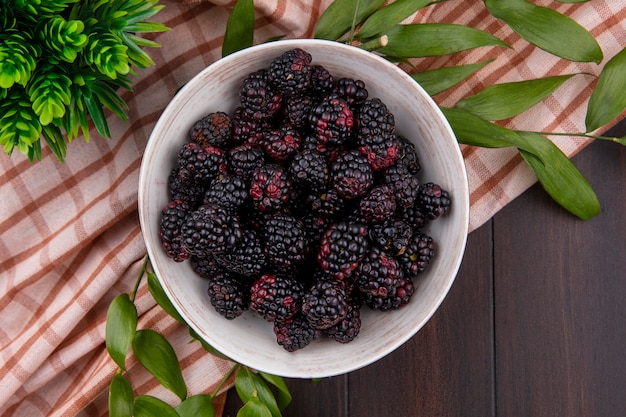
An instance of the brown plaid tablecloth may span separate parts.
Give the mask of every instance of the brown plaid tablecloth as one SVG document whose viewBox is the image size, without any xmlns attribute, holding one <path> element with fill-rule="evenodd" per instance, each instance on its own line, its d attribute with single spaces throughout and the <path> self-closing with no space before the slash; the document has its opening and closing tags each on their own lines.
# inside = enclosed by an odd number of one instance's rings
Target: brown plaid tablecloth
<svg viewBox="0 0 626 417">
<path fill-rule="evenodd" d="M 11 159 L 0 156 L 0 201 L 2 206 L 0 225 L 0 415 L 35 416 L 107 415 L 107 388 L 116 368 L 104 350 L 105 315 L 110 302 L 118 293 L 131 291 L 145 254 L 137 213 L 137 182 L 142 153 L 154 123 L 176 90 L 203 68 L 219 58 L 226 20 L 234 1 L 163 2 L 167 7 L 155 18 L 172 28 L 154 38 L 163 46 L 149 51 L 157 65 L 138 74 L 134 91 L 122 94 L 129 105 L 128 123 L 109 116 L 113 140 L 104 140 L 94 132 L 91 144 L 76 140 L 69 146 L 66 163 L 61 163 L 45 149 L 43 161 L 32 164 L 16 152 Z M 427 59 L 416 63 L 419 69 L 474 62 L 492 58 L 496 61 L 456 88 L 435 98 L 441 105 L 452 105 L 462 96 L 489 84 L 564 73 L 585 72 L 598 74 L 602 65 L 567 63 L 528 45 L 504 25 L 490 17 L 479 0 L 462 0 L 446 2 L 416 15 L 412 20 L 469 24 L 499 36 L 515 48 L 509 51 L 485 48 L 451 57 Z M 478 227 L 537 180 L 513 149 L 493 150 L 463 147 L 471 189 L 471 230 Z M 167 336 L 178 353 L 191 394 L 212 391 L 230 365 L 203 352 L 198 343 L 190 343 L 185 330 L 158 308 L 143 284 L 138 293 L 139 327 L 156 329 Z M 595 78 L 582 76 L 570 79 L 556 93 L 530 111 L 507 122 L 519 129 L 575 132 L 584 131 L 585 106 Z M 289 38 L 311 37 L 316 20 L 331 1 L 295 0 L 257 0 L 256 42 L 283 35 Z M 626 2 L 622 0 L 594 0 L 580 4 L 563 4 L 545 0 L 535 2 L 563 11 L 589 29 L 599 40 L 607 60 L 626 45 Z M 169 401 L 174 398 L 131 358 L 129 374 L 138 393 L 153 394 Z M 583 148 L 588 141 L 562 136 L 554 141 L 570 156 Z"/>
</svg>

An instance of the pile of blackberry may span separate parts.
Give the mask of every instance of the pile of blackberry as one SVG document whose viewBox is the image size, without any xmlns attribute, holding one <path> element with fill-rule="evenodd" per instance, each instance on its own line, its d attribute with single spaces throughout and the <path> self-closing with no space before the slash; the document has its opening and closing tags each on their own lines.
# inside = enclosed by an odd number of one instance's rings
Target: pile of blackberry
<svg viewBox="0 0 626 417">
<path fill-rule="evenodd" d="M 188 139 L 177 154 L 177 163 L 169 175 L 169 201 L 162 211 L 160 235 L 164 251 L 175 262 L 188 261 L 198 276 L 207 280 L 207 296 L 217 312 L 227 319 L 234 319 L 249 309 L 273 325 L 277 343 L 288 351 L 300 350 L 320 336 L 343 343 L 353 341 L 361 329 L 361 306 L 384 312 L 407 305 L 415 291 L 415 281 L 429 266 L 435 254 L 435 243 L 425 227 L 448 212 L 452 201 L 448 192 L 437 183 L 421 181 L 420 159 L 412 142 L 396 132 L 394 116 L 380 98 L 370 97 L 363 80 L 335 77 L 322 66 L 314 64 L 310 53 L 296 48 L 274 58 L 266 68 L 257 69 L 241 82 L 237 107 L 208 113 L 189 128 Z"/>
</svg>

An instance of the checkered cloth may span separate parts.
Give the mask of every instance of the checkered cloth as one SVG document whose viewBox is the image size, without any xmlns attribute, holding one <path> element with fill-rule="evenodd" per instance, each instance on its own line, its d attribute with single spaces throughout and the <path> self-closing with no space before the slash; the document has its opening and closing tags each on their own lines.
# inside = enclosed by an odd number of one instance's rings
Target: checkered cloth
<svg viewBox="0 0 626 417">
<path fill-rule="evenodd" d="M 104 349 L 105 315 L 114 296 L 132 290 L 145 254 L 137 212 L 137 183 L 142 154 L 154 123 L 176 91 L 196 73 L 219 58 L 227 16 L 234 1 L 196 2 L 164 2 L 166 8 L 155 18 L 172 28 L 154 38 L 163 48 L 148 51 L 157 64 L 138 73 L 134 91 L 121 94 L 129 105 L 128 123 L 109 116 L 112 140 L 101 139 L 92 131 L 92 143 L 75 140 L 69 147 L 66 163 L 60 163 L 46 148 L 42 162 L 30 163 L 17 152 L 10 158 L 0 157 L 2 215 L 0 221 L 0 415 L 36 416 L 107 415 L 107 387 L 117 368 Z M 415 22 L 449 22 L 468 24 L 496 35 L 512 45 L 514 50 L 483 48 L 451 57 L 426 59 L 414 62 L 419 70 L 496 59 L 466 82 L 435 98 L 440 104 L 450 106 L 463 96 L 490 84 L 559 74 L 584 72 L 599 74 L 601 65 L 568 63 L 530 46 L 489 14 L 479 0 L 459 0 L 428 8 L 410 19 Z M 477 228 L 537 180 L 513 149 L 492 150 L 462 147 L 471 189 L 471 230 Z M 138 294 L 139 327 L 157 329 L 171 341 L 179 357 L 190 394 L 212 392 L 231 365 L 204 352 L 198 343 L 191 343 L 186 331 L 156 306 L 143 282 Z M 508 126 L 520 129 L 575 132 L 584 130 L 585 107 L 595 77 L 578 76 L 571 79 L 553 95 L 523 115 L 508 121 Z M 282 35 L 291 38 L 312 37 L 315 22 L 330 0 L 256 0 L 256 42 Z M 589 29 L 601 44 L 607 61 L 626 45 L 626 2 L 622 0 L 594 0 L 580 4 L 563 4 L 544 0 L 535 2 L 559 9 Z M 138 394 L 152 394 L 171 402 L 174 395 L 165 390 L 130 357 L 129 376 Z M 570 156 L 582 149 L 588 141 L 562 136 L 554 141 Z"/>
</svg>

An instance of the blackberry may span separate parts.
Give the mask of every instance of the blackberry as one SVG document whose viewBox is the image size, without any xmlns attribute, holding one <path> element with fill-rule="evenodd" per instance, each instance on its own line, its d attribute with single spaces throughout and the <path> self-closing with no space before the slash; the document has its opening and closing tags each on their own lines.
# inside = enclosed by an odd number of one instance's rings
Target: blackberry
<svg viewBox="0 0 626 417">
<path fill-rule="evenodd" d="M 407 276 L 412 277 L 425 271 L 429 266 L 431 261 L 435 255 L 435 246 L 432 237 L 422 232 L 414 232 L 405 251 L 397 257 L 398 260 L 404 271 Z"/>
<path fill-rule="evenodd" d="M 328 217 L 309 212 L 303 214 L 300 220 L 302 221 L 307 238 L 311 246 L 311 253 L 313 250 L 318 251 L 320 241 L 324 233 L 331 223 L 331 221 Z"/>
<path fill-rule="evenodd" d="M 339 217 L 346 210 L 347 204 L 347 200 L 341 196 L 339 194 L 336 189 L 330 189 L 319 193 L 309 194 L 304 197 L 304 204 L 307 210 L 315 214 L 331 219 Z"/>
<path fill-rule="evenodd" d="M 210 113 L 201 119 L 195 122 L 189 133 L 190 140 L 197 143 L 202 147 L 213 146 L 220 147 L 224 147 L 230 142 L 232 126 L 231 116 L 224 112 L 219 111 Z"/>
<path fill-rule="evenodd" d="M 227 319 L 232 320 L 239 316 L 249 308 L 250 298 L 249 286 L 239 280 L 235 276 L 228 274 L 218 274 L 210 279 L 207 291 L 211 304 L 219 314 Z"/>
<path fill-rule="evenodd" d="M 203 204 L 196 210 L 189 213 L 186 218 L 181 228 L 182 242 L 183 246 L 190 254 L 200 256 L 207 256 L 218 253 L 224 252 L 233 248 L 241 237 L 241 229 L 238 217 L 230 214 L 227 210 L 220 206 L 215 204 Z"/>
<path fill-rule="evenodd" d="M 201 257 L 192 255 L 190 259 L 190 264 L 194 272 L 200 277 L 205 279 L 209 279 L 220 274 L 223 274 L 226 270 L 214 257 L 210 255 L 205 257 Z"/>
<path fill-rule="evenodd" d="M 262 235 L 269 262 L 280 268 L 286 268 L 294 266 L 300 263 L 305 259 L 308 252 L 308 240 L 304 226 L 300 220 L 288 214 L 276 213 L 268 218 L 262 226 Z"/>
<path fill-rule="evenodd" d="M 370 138 L 359 140 L 358 149 L 361 154 L 365 156 L 372 167 L 374 171 L 380 171 L 391 166 L 396 162 L 398 155 L 398 151 L 399 145 L 397 139 L 394 137 L 383 139 L 380 137 L 370 137 Z"/>
<path fill-rule="evenodd" d="M 266 264 L 267 260 L 264 248 L 256 231 L 252 229 L 243 229 L 242 236 L 238 243 L 229 251 L 219 254 L 213 255 L 216 262 L 227 270 L 242 276 L 249 277 L 259 276 Z"/>
<path fill-rule="evenodd" d="M 347 307 L 347 312 L 345 317 L 337 323 L 330 327 L 324 330 L 324 333 L 328 335 L 332 339 L 341 343 L 348 343 L 355 339 L 359 333 L 361 328 L 360 305 L 350 302 Z"/>
<path fill-rule="evenodd" d="M 250 292 L 250 308 L 254 311 L 261 317 L 270 322 L 280 322 L 291 319 L 299 310 L 302 302 L 303 289 L 302 285 L 291 277 L 274 274 L 264 274 L 257 279 L 252 285 Z"/>
<path fill-rule="evenodd" d="M 248 143 L 255 145 L 263 145 L 264 141 L 264 132 L 269 129 L 269 125 L 267 121 L 254 119 L 247 116 L 242 106 L 236 108 L 231 117 L 232 125 L 231 140 L 232 144 L 237 145 Z"/>
<path fill-rule="evenodd" d="M 400 207 L 397 211 L 396 216 L 411 226 L 413 229 L 418 230 L 423 228 L 427 225 L 430 220 L 426 215 L 422 213 L 416 205 L 406 207 Z"/>
<path fill-rule="evenodd" d="M 398 158 L 398 162 L 403 165 L 406 166 L 410 174 L 415 175 L 421 170 L 420 160 L 415 145 L 407 138 L 401 135 L 397 135 L 399 146 Z"/>
<path fill-rule="evenodd" d="M 372 186 L 374 181 L 373 172 L 371 167 L 364 156 L 355 150 L 349 150 L 339 155 L 335 161 L 331 164 L 331 177 L 333 178 L 334 186 L 339 195 L 347 199 L 353 199 L 365 195 Z"/>
<path fill-rule="evenodd" d="M 267 78 L 265 69 L 261 69 L 250 74 L 243 81 L 240 90 L 239 98 L 244 117 L 254 120 L 267 120 L 276 116 L 280 111 L 282 104 L 282 94 L 276 90 Z"/>
<path fill-rule="evenodd" d="M 420 185 L 418 196 L 418 205 L 421 212 L 431 220 L 434 220 L 448 212 L 451 204 L 449 193 L 437 184 L 430 182 L 425 184 Z"/>
<path fill-rule="evenodd" d="M 312 110 L 310 114 L 310 127 L 312 132 L 319 142 L 326 146 L 338 146 L 347 142 L 351 136 L 355 126 L 355 117 L 347 102 L 335 94 L 331 94 L 324 97 Z"/>
<path fill-rule="evenodd" d="M 301 130 L 309 126 L 309 116 L 313 107 L 316 103 L 313 98 L 307 95 L 295 95 L 287 98 L 284 106 L 285 118 L 295 128 Z"/>
<path fill-rule="evenodd" d="M 206 204 L 217 204 L 223 207 L 231 213 L 235 213 L 244 205 L 249 194 L 249 188 L 245 180 L 240 177 L 232 175 L 223 175 L 213 181 L 205 193 L 203 202 Z"/>
<path fill-rule="evenodd" d="M 282 125 L 279 128 L 269 131 L 266 137 L 265 144 L 265 153 L 277 163 L 288 163 L 300 149 L 302 141 L 301 140 L 300 135 L 291 125 Z"/>
<path fill-rule="evenodd" d="M 180 169 L 176 166 L 171 172 L 168 178 L 168 187 L 170 200 L 175 200 L 180 199 L 184 200 L 194 209 L 198 207 L 203 201 L 205 190 L 205 185 L 186 180 L 180 175 Z"/>
<path fill-rule="evenodd" d="M 398 256 L 405 252 L 413 234 L 413 230 L 410 225 L 403 221 L 398 219 L 390 219 L 384 222 L 372 225 L 369 229 L 369 239 L 374 245 L 395 256 Z"/>
<path fill-rule="evenodd" d="M 311 65 L 311 90 L 314 94 L 321 95 L 331 92 L 334 86 L 334 78 L 330 72 L 324 67 L 320 65 Z"/>
<path fill-rule="evenodd" d="M 399 262 L 395 259 L 374 245 L 370 250 L 367 255 L 360 263 L 355 272 L 356 284 L 359 290 L 365 297 L 365 302 L 371 309 L 387 310 L 397 308 L 407 303 L 414 291 L 414 288 L 411 281 L 404 278 L 404 272 Z"/>
<path fill-rule="evenodd" d="M 213 146 L 202 147 L 194 142 L 188 142 L 180 149 L 177 157 L 180 177 L 185 181 L 199 183 L 208 185 L 215 178 L 221 173 L 226 172 L 225 158 L 221 149 Z"/>
<path fill-rule="evenodd" d="M 311 77 L 312 69 L 311 65 L 312 57 L 309 53 L 299 48 L 295 48 L 287 51 L 272 60 L 269 65 L 267 71 L 267 78 L 275 87 L 279 92 L 287 96 L 301 94 L 308 90 L 311 84 Z"/>
<path fill-rule="evenodd" d="M 359 109 L 368 97 L 369 94 L 363 81 L 350 78 L 339 78 L 336 82 L 333 90 L 337 95 L 345 100 L 352 109 Z"/>
<path fill-rule="evenodd" d="M 329 168 L 325 158 L 318 150 L 308 149 L 300 152 L 295 155 L 289 167 L 289 174 L 294 184 L 301 186 L 309 190 L 316 191 L 320 191 L 327 187 L 329 179 Z"/>
<path fill-rule="evenodd" d="M 396 164 L 385 170 L 384 179 L 385 183 L 390 184 L 393 188 L 398 206 L 405 207 L 409 207 L 413 206 L 417 197 L 419 190 L 419 179 L 409 172 L 408 168 L 402 164 Z"/>
<path fill-rule="evenodd" d="M 228 172 L 234 175 L 239 176 L 247 180 L 249 180 L 255 170 L 265 164 L 265 154 L 261 148 L 250 143 L 244 143 L 244 144 L 231 148 L 227 154 L 227 160 Z"/>
<path fill-rule="evenodd" d="M 258 211 L 265 212 L 274 212 L 286 206 L 290 199 L 292 185 L 287 172 L 281 166 L 274 164 L 267 164 L 255 170 L 251 178 L 250 191 L 250 196 L 255 207 Z"/>
<path fill-rule="evenodd" d="M 381 184 L 373 187 L 359 202 L 359 211 L 363 219 L 368 222 L 381 222 L 393 216 L 396 209 L 396 200 L 393 188 L 387 184 Z"/>
<path fill-rule="evenodd" d="M 319 280 L 312 285 L 305 293 L 302 305 L 302 312 L 311 325 L 314 329 L 326 329 L 336 324 L 345 318 L 349 309 L 345 287 L 341 282 L 332 280 Z"/>
<path fill-rule="evenodd" d="M 357 223 L 339 222 L 331 225 L 325 232 L 320 242 L 320 248 L 317 255 L 317 260 L 322 270 L 329 272 L 338 280 L 342 280 L 349 276 L 358 265 L 359 261 L 364 257 L 368 249 L 367 229 L 364 225 Z"/>
<path fill-rule="evenodd" d="M 381 143 L 386 139 L 391 138 L 395 131 L 395 119 L 393 115 L 388 109 L 386 105 L 378 98 L 372 98 L 364 101 L 360 109 L 358 117 L 359 122 L 358 135 L 358 139 L 362 144 L 373 143 Z"/>
<path fill-rule="evenodd" d="M 160 229 L 159 234 L 162 246 L 167 256 L 177 262 L 181 262 L 189 258 L 190 254 L 182 244 L 182 238 L 181 229 L 187 215 L 190 210 L 190 206 L 185 200 L 177 199 L 169 202 L 162 210 L 162 214 L 160 222 Z"/>
<path fill-rule="evenodd" d="M 275 321 L 273 329 L 278 344 L 283 347 L 286 351 L 291 352 L 301 349 L 309 345 L 314 340 L 320 337 L 320 331 L 313 328 L 305 317 L 301 314 L 297 314 L 289 319 L 281 322 Z"/>
</svg>

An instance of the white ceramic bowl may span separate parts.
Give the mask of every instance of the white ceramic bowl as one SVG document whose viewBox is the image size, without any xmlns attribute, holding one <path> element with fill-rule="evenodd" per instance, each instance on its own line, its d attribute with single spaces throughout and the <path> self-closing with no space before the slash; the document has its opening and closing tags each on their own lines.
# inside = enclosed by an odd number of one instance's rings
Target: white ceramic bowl
<svg viewBox="0 0 626 417">
<path fill-rule="evenodd" d="M 287 40 L 262 44 L 230 55 L 207 67 L 185 85 L 167 106 L 154 128 L 146 148 L 141 167 L 139 185 L 139 214 L 147 250 L 163 289 L 186 322 L 204 339 L 222 353 L 236 361 L 256 369 L 280 376 L 308 378 L 333 376 L 361 368 L 388 354 L 412 337 L 429 319 L 443 301 L 455 278 L 464 252 L 468 229 L 469 207 L 469 193 L 464 162 L 454 135 L 446 120 L 428 94 L 401 69 L 374 54 L 340 43 L 318 40 Z M 398 132 L 415 142 L 422 166 L 421 179 L 438 183 L 452 194 L 452 207 L 447 215 L 431 223 L 426 229 L 436 242 L 436 257 L 427 271 L 416 280 L 416 291 L 410 303 L 403 308 L 389 312 L 376 312 L 362 307 L 362 329 L 354 341 L 344 344 L 323 338 L 298 351 L 289 353 L 276 343 L 271 324 L 248 312 L 234 320 L 226 320 L 214 311 L 206 295 L 207 282 L 195 275 L 188 262 L 176 263 L 165 256 L 159 237 L 159 223 L 162 209 L 168 202 L 168 175 L 175 164 L 177 151 L 187 139 L 187 132 L 194 122 L 213 110 L 231 112 L 237 105 L 239 85 L 248 74 L 269 64 L 271 59 L 296 46 L 308 51 L 313 57 L 313 63 L 323 65 L 336 77 L 346 76 L 364 81 L 371 97 L 380 97 L 394 114 Z"/>
</svg>

